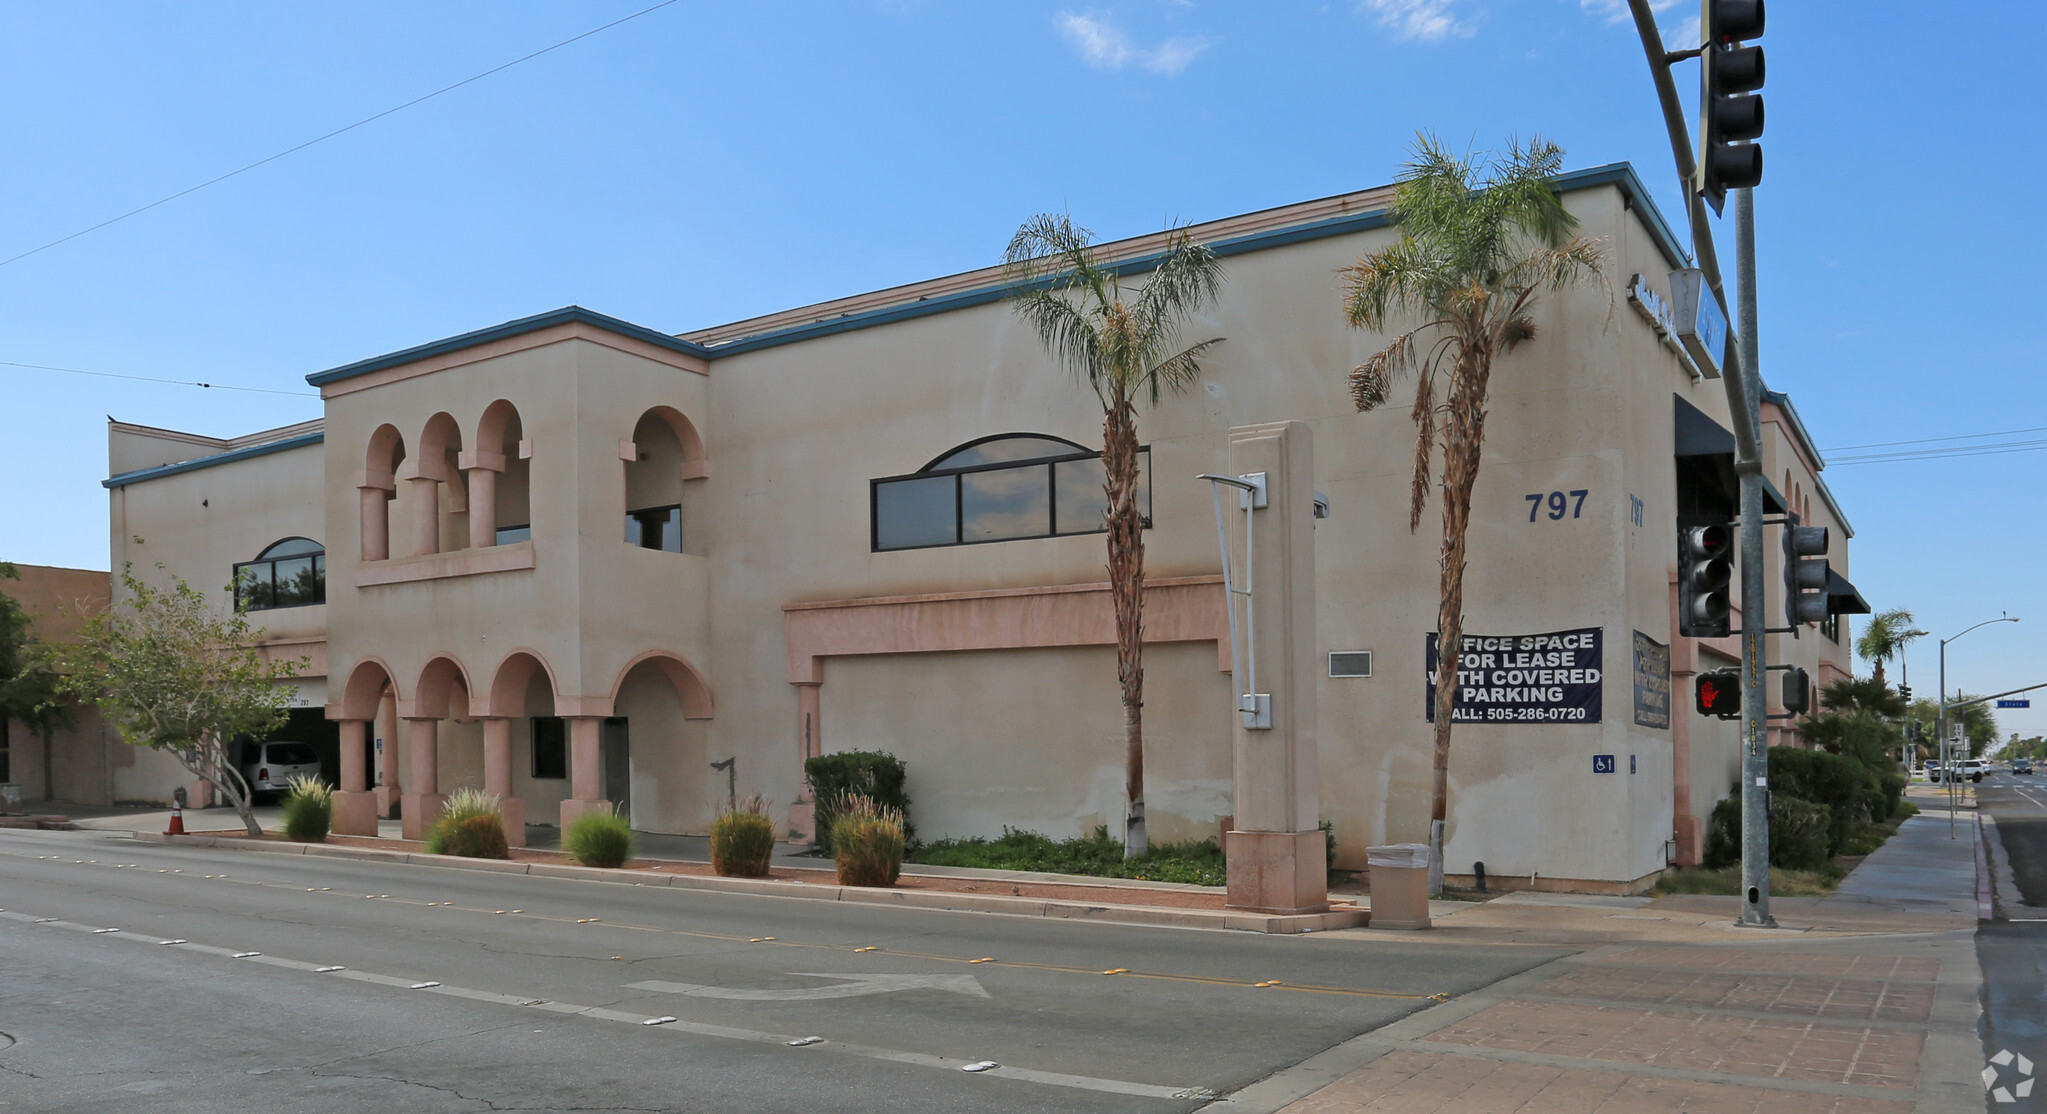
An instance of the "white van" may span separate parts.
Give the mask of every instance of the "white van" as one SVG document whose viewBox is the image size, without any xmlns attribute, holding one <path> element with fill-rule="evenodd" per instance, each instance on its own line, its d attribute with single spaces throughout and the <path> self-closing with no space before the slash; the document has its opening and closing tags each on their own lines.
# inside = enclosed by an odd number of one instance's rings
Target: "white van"
<svg viewBox="0 0 2047 1114">
<path fill-rule="evenodd" d="M 309 743 L 291 741 L 243 744 L 240 770 L 248 783 L 253 796 L 272 794 L 280 795 L 289 791 L 289 780 L 296 776 L 318 778 L 321 772 L 318 754 Z"/>
</svg>

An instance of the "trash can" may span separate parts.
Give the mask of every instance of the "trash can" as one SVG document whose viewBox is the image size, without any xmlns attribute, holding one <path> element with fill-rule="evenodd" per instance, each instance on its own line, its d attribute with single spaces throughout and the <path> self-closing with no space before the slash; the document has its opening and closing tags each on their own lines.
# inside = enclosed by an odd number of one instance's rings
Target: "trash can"
<svg viewBox="0 0 2047 1114">
<path fill-rule="evenodd" d="M 1367 847 L 1370 905 L 1369 928 L 1415 930 L 1432 928 L 1428 906 L 1429 846 L 1421 842 Z"/>
</svg>

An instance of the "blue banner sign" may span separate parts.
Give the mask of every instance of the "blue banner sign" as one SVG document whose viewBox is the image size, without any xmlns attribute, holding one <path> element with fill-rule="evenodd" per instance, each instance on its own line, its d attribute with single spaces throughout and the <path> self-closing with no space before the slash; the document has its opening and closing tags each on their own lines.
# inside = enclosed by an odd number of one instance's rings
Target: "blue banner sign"
<svg viewBox="0 0 2047 1114">
<path fill-rule="evenodd" d="M 2009 698 L 1997 700 L 1995 707 L 2000 708 L 2030 708 L 2030 698 Z"/>
</svg>

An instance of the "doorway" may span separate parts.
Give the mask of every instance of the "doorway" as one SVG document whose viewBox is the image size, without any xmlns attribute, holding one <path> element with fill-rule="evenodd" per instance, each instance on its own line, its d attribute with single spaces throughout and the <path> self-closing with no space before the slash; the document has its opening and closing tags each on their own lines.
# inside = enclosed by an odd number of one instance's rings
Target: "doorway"
<svg viewBox="0 0 2047 1114">
<path fill-rule="evenodd" d="M 600 736 L 601 770 L 601 794 L 610 801 L 620 815 L 629 815 L 631 766 L 628 721 L 625 717 L 613 717 L 603 720 Z"/>
</svg>

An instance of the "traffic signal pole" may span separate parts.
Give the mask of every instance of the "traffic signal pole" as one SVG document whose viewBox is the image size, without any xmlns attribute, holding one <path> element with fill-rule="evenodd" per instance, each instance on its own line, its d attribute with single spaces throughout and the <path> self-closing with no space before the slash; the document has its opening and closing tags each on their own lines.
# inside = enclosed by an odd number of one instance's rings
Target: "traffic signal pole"
<svg viewBox="0 0 2047 1114">
<path fill-rule="evenodd" d="M 1768 824 L 1766 581 L 1763 559 L 1764 480 L 1760 451 L 1761 380 L 1757 370 L 1752 190 L 1735 190 L 1737 234 L 1738 335 L 1723 378 L 1736 444 L 1735 467 L 1739 480 L 1740 573 L 1742 589 L 1742 848 L 1743 900 L 1738 926 L 1775 927 L 1769 911 Z M 1708 286 L 1724 308 L 1728 304 L 1705 202 L 1697 188 L 1698 168 L 1685 115 L 1671 71 L 1674 55 L 1665 49 L 1648 0 L 1628 0 L 1650 68 L 1682 185 L 1696 260 Z M 1701 52 L 1675 52 L 1678 59 Z"/>
<path fill-rule="evenodd" d="M 1743 673 L 1742 732 L 1742 906 L 1736 924 L 1753 927 L 1776 927 L 1769 910 L 1768 741 L 1766 731 L 1769 702 L 1767 688 L 1767 617 L 1763 535 L 1764 479 L 1758 454 L 1746 467 L 1737 455 L 1741 522 L 1739 567 L 1741 580 Z M 1741 402 L 1747 407 L 1735 421 L 1753 431 L 1759 431 L 1762 385 L 1759 371 L 1753 189 L 1734 190 L 1739 367 L 1728 379 L 1742 379 Z"/>
</svg>

